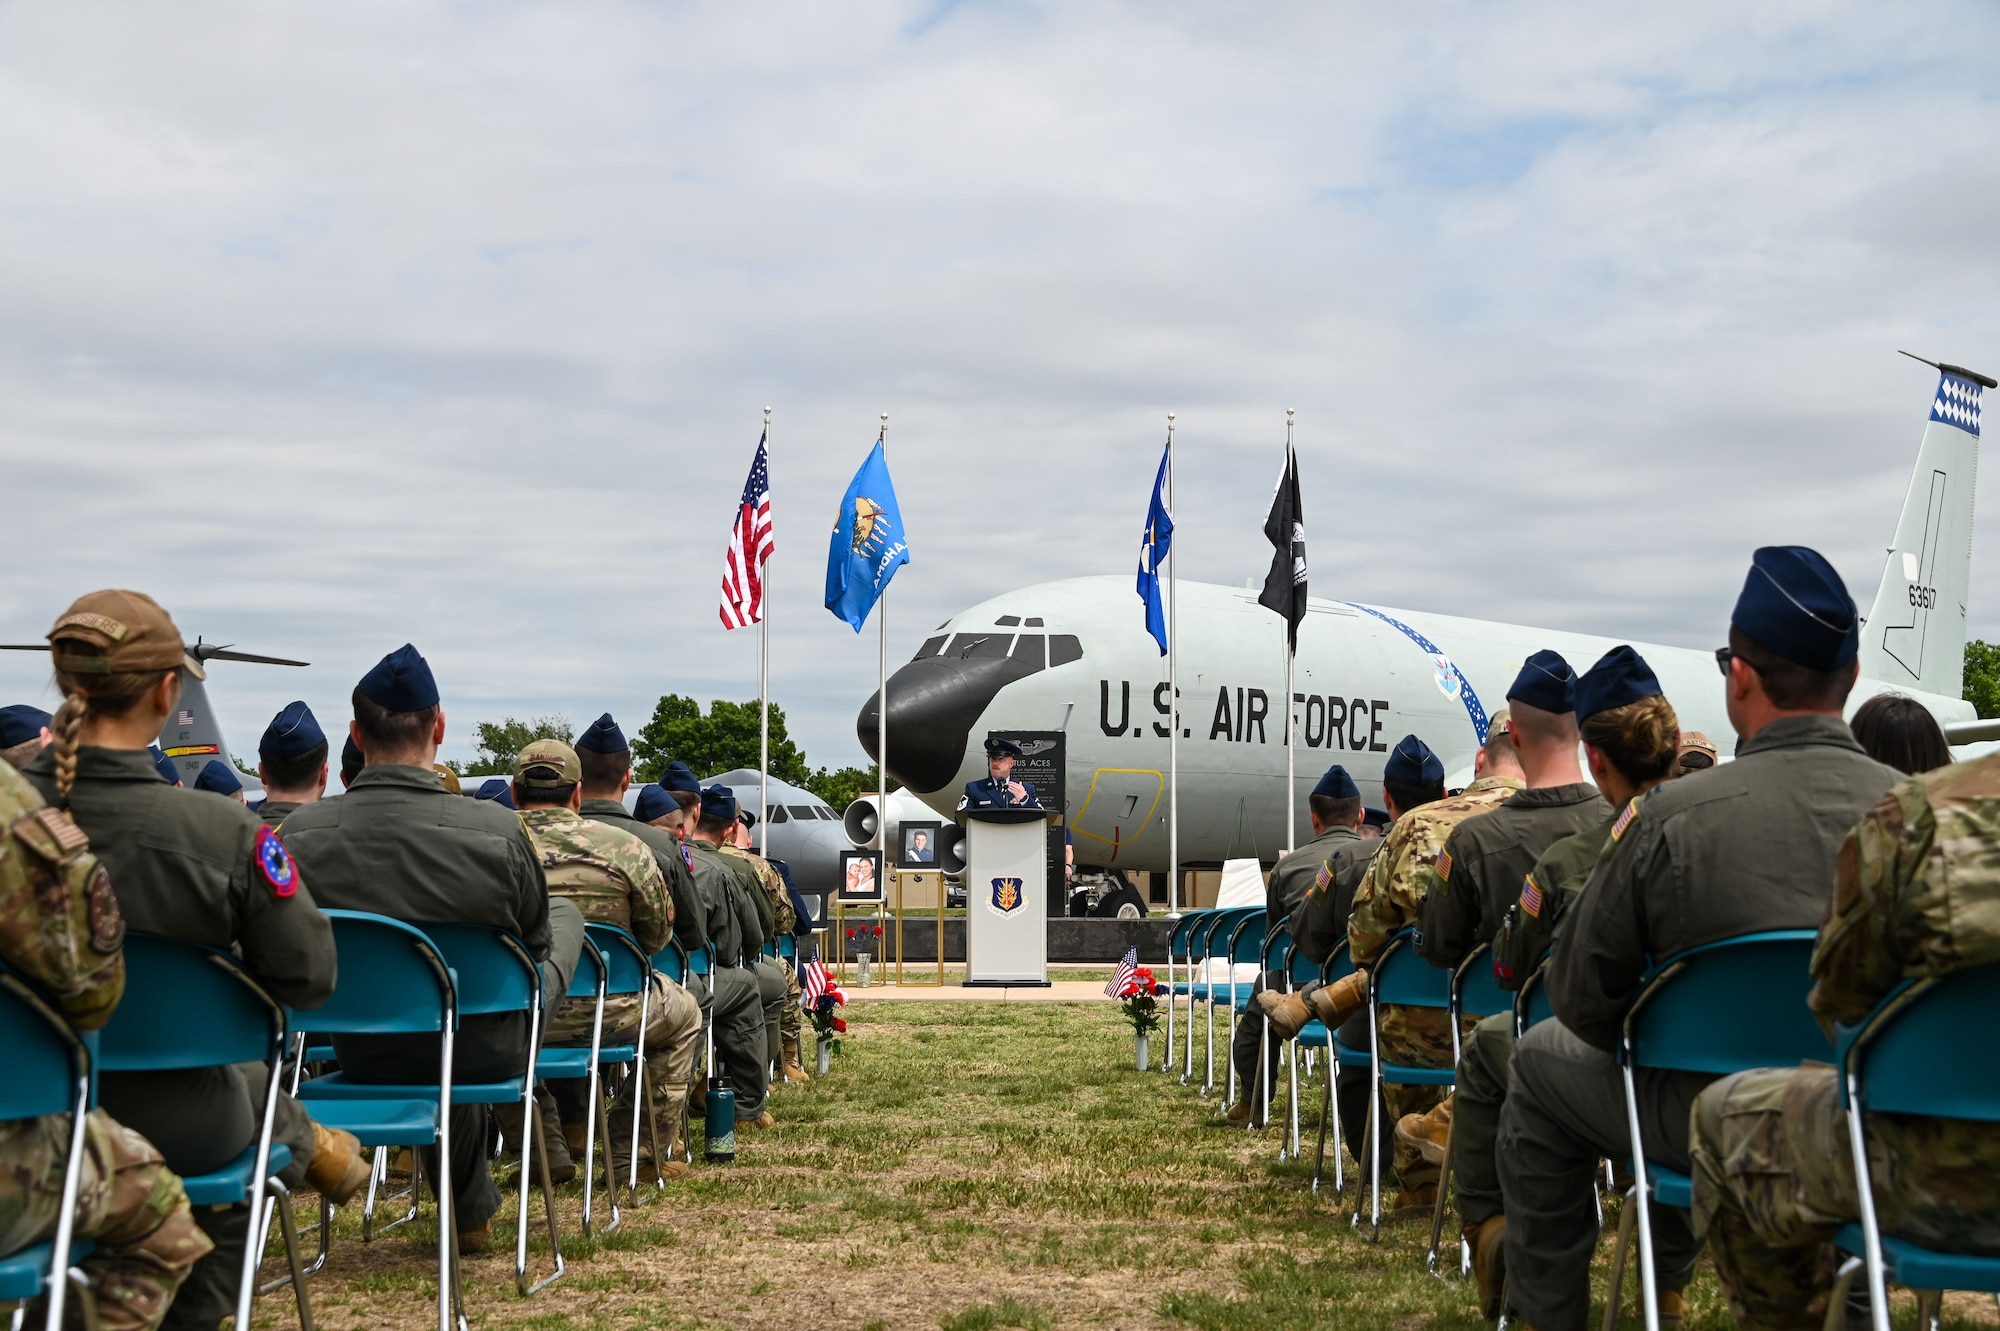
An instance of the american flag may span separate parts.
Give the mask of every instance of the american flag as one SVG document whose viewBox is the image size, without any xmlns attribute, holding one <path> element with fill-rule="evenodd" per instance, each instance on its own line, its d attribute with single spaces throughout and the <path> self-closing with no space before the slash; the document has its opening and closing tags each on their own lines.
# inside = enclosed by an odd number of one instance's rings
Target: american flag
<svg viewBox="0 0 2000 1331">
<path fill-rule="evenodd" d="M 1125 986 L 1134 978 L 1138 965 L 1137 948 L 1132 946 L 1121 960 L 1111 980 L 1106 985 L 1104 991 L 1108 997 L 1119 997 Z"/>
<path fill-rule="evenodd" d="M 822 996 L 831 994 L 837 1003 L 844 1007 L 844 996 L 839 989 L 835 978 L 827 969 L 818 957 L 814 957 L 806 967 L 801 987 L 802 992 L 801 1005 L 807 1008 L 814 1007 Z"/>
<path fill-rule="evenodd" d="M 745 485 L 725 559 L 725 571 L 721 586 L 720 619 L 726 630 L 757 624 L 763 619 L 764 565 L 775 549 L 766 442 L 767 435 L 760 435 L 759 446 Z"/>
</svg>

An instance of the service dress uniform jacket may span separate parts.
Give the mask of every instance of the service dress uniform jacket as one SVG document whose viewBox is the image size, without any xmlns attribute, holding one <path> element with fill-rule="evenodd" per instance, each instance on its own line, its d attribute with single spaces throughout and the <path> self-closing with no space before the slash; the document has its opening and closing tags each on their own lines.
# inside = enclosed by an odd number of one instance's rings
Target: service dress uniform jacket
<svg viewBox="0 0 2000 1331">
<path fill-rule="evenodd" d="M 1040 808 L 1034 784 L 1026 782 L 1012 782 L 1023 786 L 1024 795 L 1017 801 L 1008 789 L 1009 782 L 997 780 L 990 776 L 966 783 L 958 811 L 970 809 Z"/>
<path fill-rule="evenodd" d="M 1432 869 L 1418 919 L 1417 951 L 1436 966 L 1455 968 L 1476 945 L 1492 940 L 1508 908 L 1516 902 L 1526 875 L 1542 852 L 1559 840 L 1602 821 L 1611 810 L 1593 783 L 1582 782 L 1523 790 L 1498 808 L 1457 823 Z"/>
</svg>

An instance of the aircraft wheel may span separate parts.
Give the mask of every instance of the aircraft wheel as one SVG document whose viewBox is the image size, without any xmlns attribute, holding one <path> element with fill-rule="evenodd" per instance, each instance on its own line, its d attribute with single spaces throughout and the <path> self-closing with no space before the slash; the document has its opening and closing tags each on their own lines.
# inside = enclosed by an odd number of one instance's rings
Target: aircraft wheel
<svg viewBox="0 0 2000 1331">
<path fill-rule="evenodd" d="M 1090 914 L 1103 918 L 1138 919 L 1146 917 L 1147 911 L 1146 905 L 1136 890 L 1129 887 L 1120 887 L 1104 894 Z"/>
</svg>

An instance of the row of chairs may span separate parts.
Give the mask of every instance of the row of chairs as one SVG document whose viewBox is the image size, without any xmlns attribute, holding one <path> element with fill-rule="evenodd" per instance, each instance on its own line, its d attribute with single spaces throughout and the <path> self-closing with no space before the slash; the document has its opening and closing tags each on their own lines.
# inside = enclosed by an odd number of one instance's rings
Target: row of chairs
<svg viewBox="0 0 2000 1331">
<path fill-rule="evenodd" d="M 1866 1113 L 1899 1113 L 2000 1123 L 2000 1062 L 1964 1057 L 1964 1032 L 1979 1029 L 2000 1005 L 2000 963 L 1902 984 L 1867 1018 L 1829 1042 L 1806 1005 L 1813 930 L 1761 932 L 1713 943 L 1664 960 L 1650 971 L 1624 1021 L 1618 1050 L 1631 1141 L 1642 1142 L 1635 1078 L 1645 1068 L 1720 1076 L 1751 1069 L 1830 1061 L 1838 1070 L 1862 1215 L 1834 1239 L 1844 1258 L 1828 1321 L 1832 1331 L 1854 1279 L 1868 1279 L 1874 1331 L 1888 1331 L 1888 1282 L 1923 1291 L 1966 1290 L 2000 1294 L 2000 1260 L 1939 1252 L 1879 1232 L 1865 1142 Z M 1305 1049 L 1330 1049 L 1313 1186 L 1318 1188 L 1328 1127 L 1339 1134 L 1334 1082 L 1340 1068 L 1368 1068 L 1371 1084 L 1367 1169 L 1374 1224 L 1379 1227 L 1379 1108 L 1382 1083 L 1452 1084 L 1453 1071 L 1384 1064 L 1375 1035 L 1380 1004 L 1441 1008 L 1449 1012 L 1456 1057 L 1461 1018 L 1512 1011 L 1518 1036 L 1553 1013 L 1538 972 L 1515 994 L 1498 987 L 1484 945 L 1449 973 L 1418 958 L 1409 932 L 1392 939 L 1370 973 L 1368 1050 L 1349 1049 L 1315 1020 L 1295 1041 Z M 1184 915 L 1169 935 L 1169 978 L 1184 965 L 1189 979 L 1171 985 L 1169 1045 L 1182 996 L 1186 1001 L 1183 1083 L 1191 1079 L 1194 1004 L 1209 1006 L 1211 1029 L 1204 1093 L 1212 1087 L 1213 1010 L 1224 986 L 1202 980 L 1212 959 L 1254 960 L 1293 987 L 1315 977 L 1328 982 L 1353 969 L 1343 946 L 1320 968 L 1297 956 L 1284 929 L 1264 939 L 1262 910 L 1217 910 Z M 1621 1221 L 1603 1327 L 1611 1331 L 1621 1299 L 1624 1270 L 1636 1235 L 1642 1309 L 1647 1331 L 1658 1331 L 1658 1293 L 1650 1226 L 1652 1206 L 1692 1206 L 1692 1180 L 1641 1151 L 1630 1160 L 1632 1181 Z M 1426 1264 L 1436 1271 L 1452 1164 L 1449 1138 Z M 1298 1053 L 1292 1052 L 1289 1149 L 1297 1156 Z M 1248 1009 L 1232 970 L 1228 1000 L 1233 1019 Z M 1927 1293 L 1923 1320 L 1935 1331 L 1940 1300 Z M 1337 1146 L 1335 1192 L 1343 1190 Z M 1469 1255 L 1461 1245 L 1460 1272 L 1469 1270 Z"/>
<path fill-rule="evenodd" d="M 518 938 L 500 930 L 464 925 L 412 925 L 377 915 L 329 909 L 338 953 L 338 984 L 329 1000 L 305 1019 L 278 1003 L 225 951 L 134 932 L 126 937 L 126 997 L 102 1032 L 76 1032 L 18 976 L 0 972 L 0 1060 L 10 1071 L 0 1089 L 0 1119 L 68 1112 L 74 1121 L 58 1231 L 50 1241 L 0 1259 L 0 1301 L 25 1301 L 47 1294 L 50 1328 L 60 1326 L 64 1305 L 83 1279 L 75 1267 L 94 1247 L 73 1235 L 73 1220 L 83 1158 L 84 1112 L 94 1106 L 101 1072 L 165 1071 L 256 1061 L 269 1065 L 268 1091 L 255 1140 L 236 1161 L 211 1174 L 183 1179 L 193 1205 L 248 1205 L 253 1219 L 238 1295 L 237 1325 L 247 1325 L 266 1234 L 274 1215 L 283 1233 L 289 1273 L 266 1289 L 292 1284 L 302 1328 L 312 1327 L 305 1277 L 325 1263 L 331 1212 L 322 1204 L 319 1253 L 310 1267 L 302 1266 L 289 1196 L 277 1176 L 291 1162 L 287 1147 L 270 1139 L 284 1058 L 293 1051 L 302 1065 L 332 1059 L 331 1047 L 307 1044 L 306 1027 L 320 1040 L 332 1035 L 438 1034 L 441 1053 L 437 1082 L 408 1085 L 365 1084 L 338 1070 L 292 1083 L 322 1125 L 351 1132 L 376 1152 L 369 1213 L 391 1149 L 435 1146 L 440 1162 L 449 1160 L 451 1104 L 522 1104 L 520 1208 L 516 1239 L 516 1287 L 526 1297 L 565 1273 L 547 1171 L 541 1187 L 555 1270 L 531 1285 L 527 1275 L 529 1187 L 541 1127 L 532 1087 L 537 1078 L 588 1080 L 587 1159 L 600 1139 L 610 1175 L 604 1069 L 620 1064 L 634 1080 L 634 1142 L 642 1112 L 650 1122 L 642 1046 L 603 1044 L 603 1004 L 610 995 L 640 993 L 644 1026 L 656 964 L 677 980 L 709 966 L 705 952 L 692 959 L 675 944 L 649 958 L 627 932 L 591 923 L 570 996 L 595 1000 L 596 1014 L 588 1049 L 541 1049 L 544 1015 L 541 971 Z M 452 1080 L 453 1042 L 462 1017 L 506 1012 L 528 1013 L 528 1052 L 519 1076 L 475 1086 Z M 438 1191 L 439 1331 L 465 1325 L 449 1180 Z M 594 1171 L 586 1168 L 584 1227 L 590 1233 Z M 626 1187 L 638 1197 L 636 1150 Z M 621 1221 L 614 1179 L 610 1228 Z M 419 1186 L 413 1177 L 411 1215 L 417 1210 Z"/>
</svg>

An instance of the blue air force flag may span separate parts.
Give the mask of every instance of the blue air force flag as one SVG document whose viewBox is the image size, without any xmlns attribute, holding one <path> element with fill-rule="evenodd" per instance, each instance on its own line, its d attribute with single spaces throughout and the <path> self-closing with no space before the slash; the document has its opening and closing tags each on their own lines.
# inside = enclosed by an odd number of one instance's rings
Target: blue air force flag
<svg viewBox="0 0 2000 1331">
<path fill-rule="evenodd" d="M 1158 644 L 1161 655 L 1166 655 L 1168 648 L 1167 629 L 1159 571 L 1171 548 L 1174 524 L 1166 499 L 1172 450 L 1170 444 L 1162 457 L 1150 503 L 1138 564 L 1137 591 L 1146 608 L 1146 629 Z"/>
<path fill-rule="evenodd" d="M 882 442 L 878 440 L 843 496 L 830 542 L 824 605 L 859 633 L 866 619 L 896 571 L 909 560 L 898 504 L 886 463 Z"/>
</svg>

